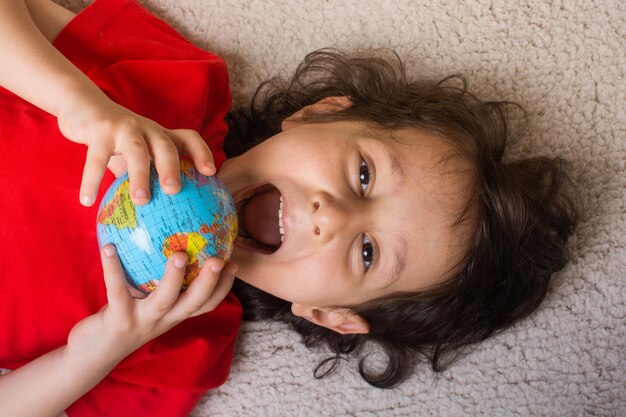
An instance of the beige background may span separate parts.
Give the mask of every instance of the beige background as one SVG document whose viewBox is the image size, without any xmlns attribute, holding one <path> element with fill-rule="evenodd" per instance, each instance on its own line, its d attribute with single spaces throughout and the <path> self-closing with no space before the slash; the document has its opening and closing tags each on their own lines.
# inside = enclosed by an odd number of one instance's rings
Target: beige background
<svg viewBox="0 0 626 417">
<path fill-rule="evenodd" d="M 489 99 L 506 99 L 519 102 L 530 112 L 531 124 L 526 140 L 517 146 L 517 153 L 562 155 L 574 162 L 590 213 L 571 244 L 576 259 L 556 279 L 547 300 L 532 317 L 484 343 L 441 375 L 420 364 L 409 381 L 395 390 L 377 390 L 364 383 L 355 371 L 356 360 L 346 361 L 335 375 L 320 381 L 313 379 L 312 370 L 326 352 L 306 350 L 299 342 L 299 337 L 277 324 L 246 324 L 240 336 L 229 381 L 221 388 L 207 394 L 192 416 L 423 416 L 626 415 L 626 244 L 626 154 L 625 69 L 626 2 L 606 0 L 504 1 L 311 0 L 301 1 L 277 0 L 139 0 L 142 5 L 172 25 L 195 44 L 224 56 L 229 65 L 235 102 L 245 100 L 260 81 L 271 76 L 290 73 L 306 53 L 321 47 L 334 46 L 350 50 L 371 47 L 393 47 L 406 59 L 410 73 L 436 79 L 454 73 L 464 73 L 474 90 Z M 91 1 L 83 0 L 61 0 L 75 12 Z"/>
</svg>

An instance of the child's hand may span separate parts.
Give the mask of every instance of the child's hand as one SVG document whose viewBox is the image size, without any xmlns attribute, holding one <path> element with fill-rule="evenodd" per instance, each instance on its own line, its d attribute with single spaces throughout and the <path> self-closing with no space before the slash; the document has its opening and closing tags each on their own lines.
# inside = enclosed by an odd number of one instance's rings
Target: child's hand
<svg viewBox="0 0 626 417">
<path fill-rule="evenodd" d="M 83 205 L 91 206 L 95 200 L 99 186 L 107 166 L 117 175 L 128 169 L 131 197 L 136 204 L 145 204 L 150 200 L 149 174 L 150 158 L 153 158 L 159 176 L 162 189 L 169 194 L 177 193 L 180 189 L 180 168 L 179 155 L 184 152 L 191 156 L 197 169 L 204 175 L 213 175 L 216 171 L 211 151 L 199 134 L 193 130 L 183 129 L 170 130 L 117 104 L 104 95 L 81 96 L 81 100 L 70 101 L 59 105 L 58 124 L 62 134 L 72 141 L 87 145 L 88 149 L 80 191 L 80 198 Z"/>
<path fill-rule="evenodd" d="M 165 274 L 156 289 L 144 299 L 133 298 L 129 292 L 121 265 L 112 245 L 107 245 L 102 249 L 101 254 L 107 292 L 108 304 L 99 312 L 80 321 L 71 331 L 68 340 L 68 350 L 71 354 L 91 357 L 95 360 L 120 360 L 150 340 L 170 329 L 187 318 L 196 316 L 215 309 L 228 293 L 232 285 L 237 267 L 232 261 L 220 270 L 224 262 L 217 257 L 206 261 L 199 274 L 184 292 L 180 292 L 187 260 L 185 253 L 176 253 L 168 260 Z M 212 267 L 218 267 L 218 271 L 213 271 Z"/>
</svg>

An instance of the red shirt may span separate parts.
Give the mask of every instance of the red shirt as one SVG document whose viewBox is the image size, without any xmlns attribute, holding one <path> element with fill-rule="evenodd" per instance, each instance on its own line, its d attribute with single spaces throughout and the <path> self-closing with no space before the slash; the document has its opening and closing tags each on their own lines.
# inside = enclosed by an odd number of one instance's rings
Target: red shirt
<svg viewBox="0 0 626 417">
<path fill-rule="evenodd" d="M 44 354 L 65 344 L 70 330 L 79 320 L 98 311 L 107 302 L 95 231 L 95 222 L 98 200 L 91 209 L 79 205 L 78 194 L 87 147 L 70 142 L 60 134 L 56 119 L 0 87 L 0 295 L 0 368 L 15 369 Z M 116 102 L 171 129 L 186 128 L 197 130 L 210 146 L 218 168 L 225 158 L 221 145 L 227 129 L 223 119 L 231 104 L 226 67 L 221 58 L 197 48 L 166 24 L 143 9 L 133 0 L 96 0 L 67 25 L 54 42 L 55 46 Z M 187 320 L 141 348 L 123 361 L 98 385 L 66 410 L 70 416 L 186 416 L 206 390 L 222 384 L 228 376 L 235 338 L 241 318 L 241 305 L 231 292 L 215 311 Z M 102 183 L 102 191 L 113 181 L 113 176 L 108 172 Z"/>
</svg>

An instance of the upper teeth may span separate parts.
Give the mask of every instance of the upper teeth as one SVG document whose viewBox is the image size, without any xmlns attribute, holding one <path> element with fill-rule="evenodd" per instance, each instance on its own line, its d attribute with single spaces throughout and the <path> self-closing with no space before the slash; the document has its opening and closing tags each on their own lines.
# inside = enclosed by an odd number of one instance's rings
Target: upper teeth
<svg viewBox="0 0 626 417">
<path fill-rule="evenodd" d="M 281 242 L 283 242 L 284 238 L 284 234 L 283 219 L 282 220 L 283 214 L 283 203 L 282 194 L 280 197 L 279 210 L 278 209 L 279 224 L 279 229 Z"/>
</svg>

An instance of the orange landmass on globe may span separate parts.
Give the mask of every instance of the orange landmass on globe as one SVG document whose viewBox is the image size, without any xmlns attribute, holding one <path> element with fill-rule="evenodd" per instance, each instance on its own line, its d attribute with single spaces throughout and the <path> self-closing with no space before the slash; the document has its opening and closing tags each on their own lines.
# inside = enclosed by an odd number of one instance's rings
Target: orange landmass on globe
<svg viewBox="0 0 626 417">
<path fill-rule="evenodd" d="M 197 171 L 196 171 L 194 166 L 192 162 L 185 159 L 181 159 L 180 161 L 180 165 L 181 171 L 183 174 L 189 178 L 193 179 L 194 178 Z"/>
<path fill-rule="evenodd" d="M 186 288 L 191 282 L 199 274 L 201 267 L 209 256 L 203 251 L 208 242 L 200 233 L 194 232 L 189 233 L 176 233 L 165 238 L 162 248 L 162 252 L 168 259 L 174 252 L 183 251 L 188 255 L 188 262 L 183 283 L 183 288 Z"/>
<path fill-rule="evenodd" d="M 129 188 L 129 181 L 125 180 L 117 189 L 113 197 L 102 209 L 98 215 L 97 220 L 98 223 L 108 225 L 113 225 L 119 229 L 136 227 L 137 221 L 135 207 L 130 197 Z"/>
</svg>

